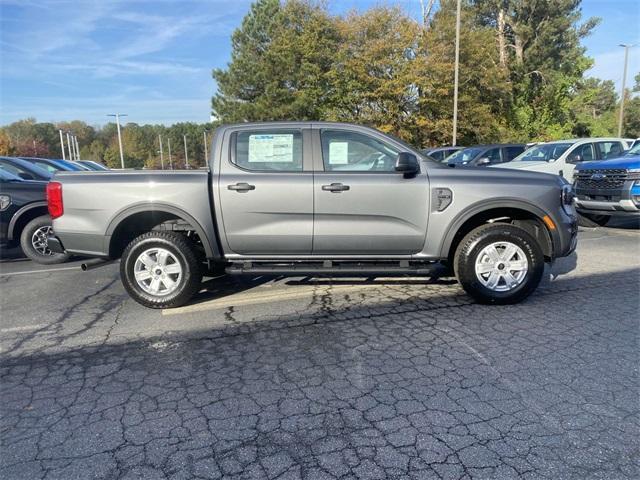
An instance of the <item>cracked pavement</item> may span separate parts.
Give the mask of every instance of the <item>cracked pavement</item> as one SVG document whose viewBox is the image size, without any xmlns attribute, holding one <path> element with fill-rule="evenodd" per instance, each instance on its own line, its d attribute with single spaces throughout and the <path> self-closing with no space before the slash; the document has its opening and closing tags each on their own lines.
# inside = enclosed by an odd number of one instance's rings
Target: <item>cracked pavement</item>
<svg viewBox="0 0 640 480">
<path fill-rule="evenodd" d="M 147 310 L 129 299 L 118 281 L 117 264 L 82 273 L 72 264 L 45 268 L 16 258 L 0 262 L 0 479 L 219 479 L 432 479 L 539 479 L 631 479 L 640 477 L 640 378 L 640 232 L 636 229 L 597 229 L 581 231 L 577 255 L 554 264 L 538 291 L 520 306 L 490 307 L 475 304 L 451 278 L 338 279 L 257 277 L 208 280 L 204 291 L 187 307 L 164 312 Z"/>
</svg>

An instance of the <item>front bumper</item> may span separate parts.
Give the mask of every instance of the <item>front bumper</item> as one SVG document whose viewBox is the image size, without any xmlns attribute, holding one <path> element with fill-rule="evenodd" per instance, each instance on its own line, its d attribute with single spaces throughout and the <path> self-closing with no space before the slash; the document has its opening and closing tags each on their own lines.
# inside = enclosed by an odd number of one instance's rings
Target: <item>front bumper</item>
<svg viewBox="0 0 640 480">
<path fill-rule="evenodd" d="M 581 188 L 578 184 L 576 188 L 576 209 L 579 213 L 586 214 L 613 216 L 617 216 L 640 215 L 640 205 L 633 200 L 640 195 L 640 186 L 634 184 L 636 180 L 626 180 L 621 188 L 613 189 L 603 189 Z"/>
</svg>

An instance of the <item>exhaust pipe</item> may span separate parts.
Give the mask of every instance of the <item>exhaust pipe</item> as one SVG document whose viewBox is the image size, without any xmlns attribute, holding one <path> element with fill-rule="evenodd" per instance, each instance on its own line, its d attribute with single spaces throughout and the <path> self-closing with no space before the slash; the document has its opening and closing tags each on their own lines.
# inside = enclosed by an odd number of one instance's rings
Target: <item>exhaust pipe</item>
<svg viewBox="0 0 640 480">
<path fill-rule="evenodd" d="M 107 259 L 94 259 L 81 264 L 81 267 L 82 271 L 86 271 L 102 267 L 110 264 L 115 262 L 117 260 Z"/>
</svg>

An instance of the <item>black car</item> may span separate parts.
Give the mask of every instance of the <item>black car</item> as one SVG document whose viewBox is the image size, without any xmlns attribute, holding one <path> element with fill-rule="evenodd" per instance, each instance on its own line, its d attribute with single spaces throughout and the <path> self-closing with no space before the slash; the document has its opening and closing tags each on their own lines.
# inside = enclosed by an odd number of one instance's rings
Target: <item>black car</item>
<svg viewBox="0 0 640 480">
<path fill-rule="evenodd" d="M 485 166 L 508 162 L 512 160 L 523 152 L 526 148 L 526 144 L 492 144 L 490 145 L 478 145 L 465 148 L 451 155 L 447 160 L 448 166 L 458 166 L 462 165 L 469 166 Z"/>
<path fill-rule="evenodd" d="M 43 264 L 53 264 L 63 262 L 69 258 L 68 254 L 53 253 L 48 246 L 47 240 L 49 233 L 52 233 L 52 223 L 47 210 L 47 205 L 45 197 L 46 181 L 39 181 L 25 180 L 5 170 L 0 169 L 0 244 L 8 248 L 15 246 L 19 243 L 25 255 L 37 262 Z"/>
<path fill-rule="evenodd" d="M 89 170 L 88 168 L 80 165 L 72 161 L 56 159 L 49 159 L 33 157 L 19 157 L 23 160 L 31 163 L 39 167 L 48 171 L 52 174 L 58 171 L 84 171 Z"/>
<path fill-rule="evenodd" d="M 436 160 L 440 162 L 444 162 L 449 156 L 456 152 L 465 148 L 460 146 L 443 146 L 445 147 L 429 148 L 421 150 L 421 153 L 427 155 Z"/>
<path fill-rule="evenodd" d="M 12 157 L 0 157 L 0 170 L 8 172 L 24 180 L 33 180 L 48 181 L 52 178 L 52 173 L 45 169 L 43 169 L 23 159 Z"/>
</svg>

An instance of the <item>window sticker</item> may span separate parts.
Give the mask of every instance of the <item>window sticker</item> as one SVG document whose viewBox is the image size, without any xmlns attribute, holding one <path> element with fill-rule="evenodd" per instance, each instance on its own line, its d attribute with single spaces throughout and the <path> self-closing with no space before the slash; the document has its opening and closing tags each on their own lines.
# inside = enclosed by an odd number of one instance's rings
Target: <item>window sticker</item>
<svg viewBox="0 0 640 480">
<path fill-rule="evenodd" d="M 329 165 L 344 165 L 348 164 L 348 142 L 331 142 L 329 146 Z"/>
<path fill-rule="evenodd" d="M 263 163 L 267 162 L 280 163 L 293 163 L 293 134 L 259 134 L 259 135 L 249 135 L 248 162 L 258 162 Z"/>
</svg>

